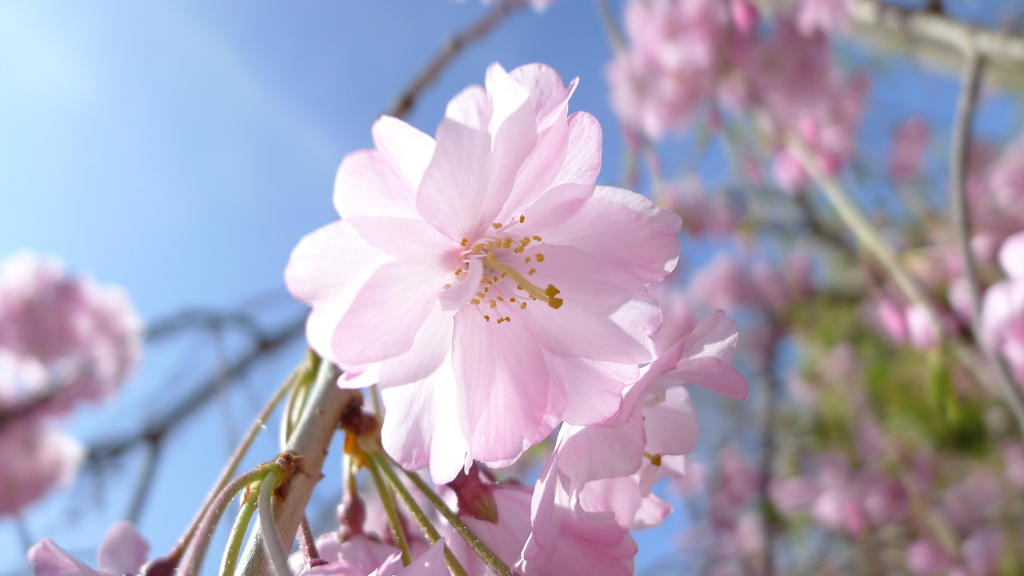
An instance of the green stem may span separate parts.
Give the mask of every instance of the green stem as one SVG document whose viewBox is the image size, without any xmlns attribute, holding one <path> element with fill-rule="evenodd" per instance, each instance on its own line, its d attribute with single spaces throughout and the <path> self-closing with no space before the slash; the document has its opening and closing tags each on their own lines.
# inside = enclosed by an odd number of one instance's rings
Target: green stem
<svg viewBox="0 0 1024 576">
<path fill-rule="evenodd" d="M 376 461 L 370 456 L 367 460 L 367 467 L 370 471 L 377 489 L 380 494 L 396 544 L 401 551 L 404 566 L 410 566 L 412 558 L 409 547 L 393 497 L 382 477 Z"/>
<path fill-rule="evenodd" d="M 405 471 L 406 475 L 448 521 L 456 531 L 460 534 L 487 565 L 493 571 L 499 576 L 513 576 L 512 570 L 492 551 L 485 545 L 459 517 L 456 513 L 452 511 L 442 499 L 417 474 Z"/>
<path fill-rule="evenodd" d="M 280 485 L 283 477 L 280 468 L 272 468 L 260 484 L 258 503 L 258 511 L 265 548 L 276 576 L 292 576 L 288 565 L 288 555 L 284 548 L 282 541 L 273 517 L 272 504 L 275 489 Z"/>
<path fill-rule="evenodd" d="M 220 576 L 233 576 L 238 560 L 239 553 L 252 517 L 257 508 L 258 490 L 255 486 L 245 497 L 240 511 L 231 530 L 228 543 L 223 558 Z"/>
<path fill-rule="evenodd" d="M 368 454 L 370 458 L 374 460 L 406 507 L 413 516 L 428 539 L 433 544 L 442 538 L 415 499 L 391 467 L 389 460 L 382 451 Z M 469 576 L 466 571 L 447 545 L 444 550 L 446 562 L 454 576 Z"/>
<path fill-rule="evenodd" d="M 216 527 L 219 520 L 235 495 L 248 485 L 254 482 L 262 480 L 270 471 L 270 467 L 263 467 L 248 472 L 236 478 L 225 486 L 212 500 L 201 520 L 193 531 L 192 541 L 184 551 L 184 555 L 180 564 L 178 573 L 184 576 L 197 576 Z"/>
</svg>

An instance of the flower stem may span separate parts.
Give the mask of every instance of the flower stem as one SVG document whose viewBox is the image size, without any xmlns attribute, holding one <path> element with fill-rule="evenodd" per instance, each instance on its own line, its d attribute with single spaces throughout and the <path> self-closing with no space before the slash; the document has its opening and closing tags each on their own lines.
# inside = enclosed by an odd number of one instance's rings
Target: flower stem
<svg viewBox="0 0 1024 576">
<path fill-rule="evenodd" d="M 245 497 L 241 508 L 230 533 L 228 543 L 223 556 L 220 576 L 233 576 L 238 561 L 238 557 L 251 519 L 257 507 L 258 489 L 252 489 Z"/>
<path fill-rule="evenodd" d="M 368 454 L 370 458 L 374 460 L 406 507 L 413 516 L 428 539 L 433 544 L 442 538 L 407 488 L 401 481 L 391 466 L 389 460 L 382 451 Z M 447 545 L 444 550 L 446 562 L 454 576 L 469 576 L 466 571 Z"/>
<path fill-rule="evenodd" d="M 411 554 L 406 536 L 392 495 L 387 485 L 383 479 L 377 462 L 370 456 L 367 460 L 367 467 L 370 471 L 378 491 L 381 497 L 396 545 L 401 549 L 403 565 L 410 566 L 412 559 Z"/>
<path fill-rule="evenodd" d="M 465 540 L 488 566 L 493 571 L 499 576 L 513 576 L 512 570 L 492 551 L 486 546 L 445 502 L 415 473 L 405 471 L 406 475 Z"/>
<path fill-rule="evenodd" d="M 260 484 L 258 503 L 258 510 L 265 548 L 276 576 L 292 576 L 288 565 L 288 556 L 273 518 L 272 504 L 274 497 L 274 491 L 280 484 L 282 480 L 282 475 L 278 468 L 272 468 Z"/>
<path fill-rule="evenodd" d="M 292 389 L 305 370 L 309 369 L 308 360 L 300 364 L 266 404 L 228 461 L 203 504 L 191 523 L 167 557 L 171 558 L 180 557 L 188 546 L 213 503 L 220 493 L 224 491 L 242 459 L 274 410 L 287 393 Z"/>
<path fill-rule="evenodd" d="M 197 576 L 216 527 L 218 521 L 235 495 L 244 487 L 254 482 L 261 480 L 267 475 L 269 468 L 257 468 L 236 478 L 225 486 L 216 496 L 208 507 L 201 521 L 192 533 L 192 541 L 185 550 L 180 566 L 179 574 L 183 576 Z"/>
</svg>

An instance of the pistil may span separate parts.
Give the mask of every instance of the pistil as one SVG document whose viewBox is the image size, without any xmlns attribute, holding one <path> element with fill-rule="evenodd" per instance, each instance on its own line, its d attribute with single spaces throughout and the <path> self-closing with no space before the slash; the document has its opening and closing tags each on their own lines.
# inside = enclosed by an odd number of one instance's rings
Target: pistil
<svg viewBox="0 0 1024 576">
<path fill-rule="evenodd" d="M 519 287 L 538 300 L 547 302 L 550 307 L 556 309 L 560 308 L 564 301 L 556 296 L 561 292 L 555 286 L 550 284 L 543 290 L 528 280 L 523 275 L 513 268 L 495 259 L 485 258 L 481 260 L 485 268 L 502 272 L 515 281 Z"/>
</svg>

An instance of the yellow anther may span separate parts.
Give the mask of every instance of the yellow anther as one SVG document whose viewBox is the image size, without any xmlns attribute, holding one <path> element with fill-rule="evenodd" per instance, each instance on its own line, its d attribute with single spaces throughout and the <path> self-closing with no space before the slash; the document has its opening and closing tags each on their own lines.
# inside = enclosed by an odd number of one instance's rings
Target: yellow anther
<svg viewBox="0 0 1024 576">
<path fill-rule="evenodd" d="M 524 262 L 527 263 L 531 262 L 532 258 L 533 257 L 528 256 L 526 258 L 525 256 Z"/>
<path fill-rule="evenodd" d="M 548 300 L 548 304 L 551 308 L 558 309 L 561 307 L 564 302 L 561 298 L 551 298 Z"/>
<path fill-rule="evenodd" d="M 445 284 L 442 288 L 446 290 L 451 288 L 451 285 L 449 284 Z"/>
<path fill-rule="evenodd" d="M 543 262 L 545 258 L 545 257 L 542 253 L 538 253 L 535 255 L 537 262 Z"/>
<path fill-rule="evenodd" d="M 522 309 L 526 309 L 527 308 L 527 304 L 526 302 L 522 302 L 520 305 L 521 310 Z"/>
<path fill-rule="evenodd" d="M 464 247 L 468 245 L 468 239 L 464 238 L 461 241 L 461 246 Z"/>
<path fill-rule="evenodd" d="M 536 269 L 535 268 L 531 268 L 528 272 L 528 275 L 532 276 L 533 275 L 536 273 Z"/>
<path fill-rule="evenodd" d="M 519 218 L 519 222 L 522 223 L 526 222 L 525 221 L 525 216 L 523 215 L 522 214 Z"/>
<path fill-rule="evenodd" d="M 485 321 L 490 321 L 490 317 L 491 316 L 487 315 L 482 316 L 484 317 Z"/>
<path fill-rule="evenodd" d="M 509 317 L 505 317 L 505 322 L 511 322 L 511 318 Z"/>
<path fill-rule="evenodd" d="M 492 278 L 495 283 L 499 281 L 499 278 L 497 276 L 493 276 Z"/>
<path fill-rule="evenodd" d="M 505 238 L 502 245 L 503 248 L 507 249 L 511 248 L 512 242 L 512 238 Z"/>
<path fill-rule="evenodd" d="M 499 296 L 495 298 L 497 299 L 495 300 L 500 301 L 504 301 L 503 297 Z"/>
<path fill-rule="evenodd" d="M 493 253 L 489 251 L 487 255 L 487 259 L 492 262 L 496 261 L 496 258 Z"/>
<path fill-rule="evenodd" d="M 480 300 L 475 298 L 470 300 L 470 304 L 474 305 L 478 305 L 480 304 Z"/>
<path fill-rule="evenodd" d="M 502 224 L 500 223 L 492 223 L 492 227 L 495 229 L 500 229 L 502 226 Z"/>
<path fill-rule="evenodd" d="M 530 244 L 531 240 L 529 237 L 525 237 L 521 239 L 520 242 L 523 246 L 526 246 Z"/>
<path fill-rule="evenodd" d="M 457 277 L 458 276 L 460 275 L 462 271 L 461 269 L 457 269 L 454 273 Z"/>
<path fill-rule="evenodd" d="M 489 307 L 492 308 L 496 308 L 497 306 L 497 302 L 494 300 L 490 300 L 489 303 Z"/>
<path fill-rule="evenodd" d="M 481 298 L 483 298 L 485 297 L 485 293 L 483 292 L 477 292 L 476 295 Z"/>
<path fill-rule="evenodd" d="M 482 247 L 479 245 L 475 245 L 472 250 L 474 254 L 475 253 L 479 253 L 482 251 Z"/>
<path fill-rule="evenodd" d="M 522 253 L 524 250 L 524 248 L 522 247 L 518 247 L 514 249 L 514 253 Z"/>
<path fill-rule="evenodd" d="M 522 286 L 518 285 L 517 285 L 516 289 L 519 290 L 523 290 Z"/>
<path fill-rule="evenodd" d="M 553 297 L 560 293 L 560 290 L 553 285 L 549 284 L 544 292 L 548 297 Z"/>
<path fill-rule="evenodd" d="M 509 302 L 513 303 L 516 302 L 516 301 L 515 297 L 510 297 Z"/>
<path fill-rule="evenodd" d="M 497 321 L 498 325 L 499 324 L 503 322 L 504 322 L 504 318 L 498 318 Z"/>
<path fill-rule="evenodd" d="M 535 235 L 531 238 L 535 241 L 542 241 L 542 238 L 539 236 Z"/>
</svg>

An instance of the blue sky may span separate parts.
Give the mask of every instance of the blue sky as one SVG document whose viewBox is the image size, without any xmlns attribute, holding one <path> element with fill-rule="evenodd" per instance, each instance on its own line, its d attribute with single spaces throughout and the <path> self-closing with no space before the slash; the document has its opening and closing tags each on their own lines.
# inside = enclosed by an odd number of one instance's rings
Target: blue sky
<svg viewBox="0 0 1024 576">
<path fill-rule="evenodd" d="M 485 9 L 475 0 L 459 3 L 446 0 L 307 0 L 302 2 L 166 0 L 86 2 L 27 0 L 0 3 L 0 257 L 24 247 L 63 258 L 71 268 L 126 287 L 144 319 L 153 320 L 188 306 L 232 307 L 261 294 L 283 292 L 282 271 L 292 248 L 302 235 L 336 218 L 330 202 L 334 173 L 346 152 L 371 145 L 369 126 L 449 35 L 481 15 Z M 603 68 L 612 53 L 592 1 L 563 0 L 542 16 L 527 10 L 512 17 L 491 36 L 462 55 L 424 95 L 409 121 L 432 134 L 448 99 L 468 84 L 482 82 L 485 66 L 496 60 L 508 68 L 538 60 L 552 65 L 567 79 L 582 78 L 570 108 L 594 113 L 605 129 L 603 182 L 615 183 L 621 175 L 623 148 L 607 99 Z M 158 554 L 168 549 L 193 513 L 222 463 L 231 441 L 303 352 L 298 345 L 283 352 L 249 378 L 250 392 L 228 392 L 174 439 L 158 471 L 152 502 L 140 524 Z M 218 360 L 213 340 L 199 336 L 173 346 L 150 351 L 141 373 L 111 405 L 83 410 L 70 429 L 85 441 L 104 437 L 112 430 L 130 430 L 177 397 Z M 101 485 L 91 481 L 29 510 L 26 523 L 34 539 L 49 535 L 90 562 L 104 529 L 123 512 L 140 459 L 134 458 Z M 872 95 L 871 113 L 885 109 L 862 129 L 871 160 L 881 160 L 891 126 L 918 108 L 940 126 L 948 125 L 956 95 L 956 85 L 943 76 L 917 71 L 898 61 L 882 71 Z M 12 522 L 0 519 L 0 576 L 24 566 Z M 1011 104 L 1002 99 L 981 116 L 979 126 L 991 136 L 1007 138 Z M 641 536 L 640 566 L 649 565 L 671 544 L 669 532 Z M 247 464 L 265 460 L 277 450 L 271 434 L 264 437 Z M 700 172 L 716 177 L 725 169 L 720 152 L 700 161 Z M 323 502 L 338 490 L 336 462 L 321 487 Z M 711 257 L 703 249 L 687 254 L 691 264 Z M 665 149 L 676 152 L 689 144 L 674 142 Z M 275 310 L 300 311 L 286 301 Z"/>
</svg>

